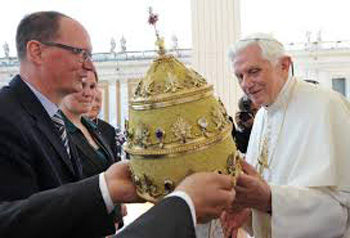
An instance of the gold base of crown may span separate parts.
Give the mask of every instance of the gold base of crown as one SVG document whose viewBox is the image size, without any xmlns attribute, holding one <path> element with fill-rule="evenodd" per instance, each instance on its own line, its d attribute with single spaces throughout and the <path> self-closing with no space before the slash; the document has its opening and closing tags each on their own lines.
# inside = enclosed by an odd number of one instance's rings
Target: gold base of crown
<svg viewBox="0 0 350 238">
<path fill-rule="evenodd" d="M 174 190 L 175 186 L 179 184 L 179 182 L 189 175 L 196 172 L 215 172 L 223 174 L 228 174 L 234 177 L 238 173 L 235 168 L 238 168 L 237 163 L 239 163 L 237 152 L 230 135 L 222 141 L 209 148 L 205 148 L 205 153 L 202 151 L 195 151 L 184 153 L 173 154 L 170 156 L 132 156 L 130 163 L 133 180 L 137 188 L 137 192 L 139 196 L 151 202 L 156 202 Z"/>
</svg>

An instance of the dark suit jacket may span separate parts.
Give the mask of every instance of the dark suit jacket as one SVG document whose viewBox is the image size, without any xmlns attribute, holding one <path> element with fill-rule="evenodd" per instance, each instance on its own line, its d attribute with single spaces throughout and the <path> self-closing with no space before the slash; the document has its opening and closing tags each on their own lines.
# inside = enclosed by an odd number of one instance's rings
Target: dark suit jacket
<svg viewBox="0 0 350 238">
<path fill-rule="evenodd" d="M 107 214 L 104 202 L 99 189 L 97 176 L 83 182 L 86 186 L 74 184 L 59 189 L 55 189 L 65 184 L 81 180 L 81 171 L 77 165 L 79 161 L 75 147 L 71 145 L 72 160 L 71 161 L 49 116 L 39 101 L 27 85 L 17 76 L 11 81 L 9 86 L 3 88 L 0 92 L 0 200 L 1 204 L 0 217 L 0 237 L 17 237 L 21 234 L 27 234 L 31 233 L 37 237 L 79 237 L 83 236 L 88 237 L 100 236 L 114 231 L 113 218 Z M 6 201 L 22 200 L 16 202 L 6 203 Z M 33 195 L 47 190 L 51 190 L 41 194 Z"/>
<path fill-rule="evenodd" d="M 76 145 L 79 157 L 81 162 L 83 166 L 83 177 L 89 177 L 98 174 L 104 171 L 112 164 L 116 161 L 114 154 L 107 140 L 94 123 L 88 119 L 82 117 L 82 122 L 85 127 L 89 132 L 91 136 L 99 146 L 102 150 L 106 158 L 103 160 L 95 150 L 89 143 L 82 132 L 73 124 L 68 120 L 70 119 L 65 118 L 68 125 L 68 132 L 72 138 L 72 142 Z"/>
<path fill-rule="evenodd" d="M 91 136 L 96 142 L 103 151 L 105 159 L 101 158 L 99 154 L 95 150 L 89 143 L 82 132 L 71 122 L 65 117 L 67 128 L 68 133 L 70 134 L 72 143 L 76 145 L 79 157 L 82 164 L 83 172 L 83 177 L 90 177 L 98 174 L 107 170 L 109 166 L 116 162 L 114 155 L 111 148 L 103 134 L 99 131 L 97 127 L 93 122 L 86 118 L 82 117 L 82 122 L 85 127 L 89 132 Z M 123 224 L 120 204 L 116 205 L 114 210 L 115 216 L 115 222 L 119 223 L 118 227 L 121 228 Z M 113 132 L 111 135 L 115 140 L 115 131 L 113 127 Z"/>
<path fill-rule="evenodd" d="M 64 185 L 57 188 L 35 193 L 28 198 L 19 200 L 6 202 L 4 201 L 0 202 L 0 237 L 13 238 L 25 237 L 32 238 L 51 237 L 49 238 L 82 237 L 98 237 L 114 233 L 112 218 L 106 216 L 106 208 L 103 202 L 99 186 L 98 175 L 78 182 Z"/>
<path fill-rule="evenodd" d="M 125 142 L 125 138 L 115 138 L 117 137 L 116 132 L 117 134 L 116 128 L 115 128 L 104 120 L 98 118 L 95 122 L 97 126 L 98 131 L 102 133 L 100 134 L 105 138 L 107 143 L 108 143 L 114 154 L 116 161 L 120 161 L 121 159 L 121 147 L 124 142 Z"/>
<path fill-rule="evenodd" d="M 191 215 L 190 210 L 186 202 L 181 198 L 175 196 L 173 197 L 168 197 L 152 208 L 135 221 L 129 225 L 124 228 L 120 233 L 115 236 L 115 238 L 194 238 L 196 237 L 193 223 Z"/>
</svg>

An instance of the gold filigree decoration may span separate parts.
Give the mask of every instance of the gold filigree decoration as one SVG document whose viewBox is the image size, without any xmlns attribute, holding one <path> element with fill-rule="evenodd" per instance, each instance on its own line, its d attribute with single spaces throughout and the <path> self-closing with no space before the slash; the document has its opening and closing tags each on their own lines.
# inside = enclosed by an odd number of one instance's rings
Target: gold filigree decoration
<svg viewBox="0 0 350 238">
<path fill-rule="evenodd" d="M 135 88 L 133 97 L 135 98 L 140 97 L 144 96 L 143 95 L 143 81 L 144 80 L 140 79 Z"/>
<path fill-rule="evenodd" d="M 127 144 L 130 149 L 134 144 L 134 138 L 135 134 L 134 133 L 134 129 L 129 127 L 129 121 L 127 120 L 125 120 L 124 126 L 126 134 L 126 138 L 129 143 Z"/>
<path fill-rule="evenodd" d="M 237 153 L 231 153 L 228 157 L 226 164 L 227 173 L 233 177 L 236 178 L 240 175 L 242 171 L 242 167 L 240 162 L 241 158 L 239 152 L 235 152 Z"/>
<path fill-rule="evenodd" d="M 165 81 L 165 88 L 164 92 L 167 93 L 167 92 L 171 92 L 173 93 L 183 88 L 178 81 L 176 75 L 175 75 L 168 73 L 167 79 Z"/>
<path fill-rule="evenodd" d="M 229 126 L 230 124 L 223 114 L 221 109 L 217 107 L 213 107 L 207 116 L 201 116 L 194 122 L 189 123 L 188 121 L 181 117 L 176 120 L 172 125 L 169 133 L 160 127 L 156 127 L 156 129 L 151 131 L 148 129 L 155 125 L 146 125 L 141 122 L 136 123 L 132 129 L 128 126 L 126 128 L 128 142 L 126 147 L 130 149 L 135 145 L 143 148 L 152 149 L 169 149 L 179 145 L 178 143 L 182 144 L 193 141 L 210 140 L 216 140 L 221 137 L 220 134 L 224 131 L 229 130 Z M 192 127 L 191 123 L 195 124 Z M 128 123 L 126 120 L 126 126 Z"/>
<path fill-rule="evenodd" d="M 227 119 L 223 114 L 221 109 L 219 108 L 213 108 L 211 114 L 212 112 L 213 120 L 214 124 L 215 123 L 217 131 L 218 130 L 223 130 L 227 123 Z"/>
<path fill-rule="evenodd" d="M 147 74 L 146 78 L 141 79 L 138 83 L 134 91 L 134 99 L 142 97 L 147 98 L 154 95 L 163 94 L 167 94 L 184 93 L 187 91 L 191 92 L 195 90 L 195 89 L 199 89 L 207 85 L 208 85 L 206 81 L 202 76 L 192 69 L 186 72 L 176 74 L 178 68 L 186 67 L 173 56 L 169 55 L 165 55 L 160 57 L 155 60 L 151 69 Z M 155 80 L 152 78 L 157 76 L 159 71 L 168 71 L 168 74 L 163 82 L 159 82 L 159 80 Z M 180 75 L 183 75 L 181 79 L 179 80 Z"/>
<path fill-rule="evenodd" d="M 152 79 L 146 86 L 145 84 L 143 95 L 141 95 L 146 97 L 154 94 L 158 92 L 155 92 L 154 87 L 154 82 Z"/>
<path fill-rule="evenodd" d="M 228 119 L 228 115 L 225 107 L 223 103 L 219 97 L 218 101 L 220 110 L 223 115 L 226 119 Z"/>
<path fill-rule="evenodd" d="M 162 194 L 157 187 L 150 178 L 147 177 L 149 176 L 143 175 L 141 178 L 135 175 L 133 175 L 134 184 L 135 184 L 138 191 L 142 194 L 147 194 L 151 196 L 152 197 L 156 197 L 154 198 L 161 196 Z"/>
<path fill-rule="evenodd" d="M 201 130 L 203 136 L 204 136 L 208 138 L 210 135 L 210 133 L 208 131 L 208 122 L 206 118 L 204 117 L 202 117 L 198 119 L 197 122 Z"/>
<path fill-rule="evenodd" d="M 204 77 L 197 72 L 191 68 L 190 69 L 191 73 L 195 76 L 193 76 L 193 81 L 192 81 L 194 86 L 199 87 L 200 87 L 205 84 L 207 84 L 207 82 Z"/>
<path fill-rule="evenodd" d="M 147 148 L 150 144 L 149 138 L 150 134 L 150 133 L 147 127 L 143 124 L 140 125 L 140 126 L 135 129 L 135 134 L 134 132 L 133 138 L 132 140 L 135 145 L 140 146 L 144 148 Z"/>
<path fill-rule="evenodd" d="M 200 140 L 196 139 L 197 142 L 188 144 L 181 143 L 176 143 L 176 141 L 173 143 L 169 143 L 167 147 L 160 149 L 157 147 L 152 147 L 150 146 L 146 149 L 142 149 L 134 147 L 124 146 L 124 149 L 129 153 L 135 155 L 141 155 L 145 156 L 150 155 L 161 155 L 167 157 L 172 157 L 172 155 L 179 153 L 186 153 L 190 151 L 192 152 L 194 151 L 201 150 L 208 147 L 213 144 L 219 143 L 227 138 L 231 136 L 232 126 L 228 125 L 222 133 L 215 134 L 208 138 Z"/>
<path fill-rule="evenodd" d="M 194 91 L 192 90 L 184 90 L 178 93 L 169 93 L 161 95 L 157 95 L 156 97 L 140 98 L 134 98 L 130 103 L 131 109 L 138 111 L 153 109 L 160 108 L 164 108 L 169 106 L 180 105 L 178 104 L 188 103 L 202 99 L 207 98 L 212 96 L 212 91 L 213 87 L 210 85 L 206 85 L 201 88 Z"/>
<path fill-rule="evenodd" d="M 179 117 L 177 121 L 174 124 L 172 128 L 172 130 L 174 134 L 177 141 L 179 141 L 179 139 L 182 143 L 186 143 L 188 139 L 192 139 L 193 138 L 192 131 L 191 133 L 192 126 L 181 117 Z"/>
</svg>

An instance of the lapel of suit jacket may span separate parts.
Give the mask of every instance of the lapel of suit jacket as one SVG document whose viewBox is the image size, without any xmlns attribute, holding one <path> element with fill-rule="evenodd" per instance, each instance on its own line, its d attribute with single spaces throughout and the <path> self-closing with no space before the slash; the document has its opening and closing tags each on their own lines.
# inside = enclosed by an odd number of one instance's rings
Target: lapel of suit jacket
<svg viewBox="0 0 350 238">
<path fill-rule="evenodd" d="M 39 100 L 27 85 L 22 80 L 18 74 L 10 83 L 10 86 L 13 87 L 14 91 L 19 95 L 18 99 L 23 106 L 26 110 L 29 115 L 33 118 L 35 122 L 37 127 L 48 140 L 55 149 L 66 166 L 71 173 L 76 176 L 71 160 L 62 142 L 58 133 L 53 124 L 51 119 Z"/>
<path fill-rule="evenodd" d="M 79 178 L 77 179 L 82 179 L 83 177 L 83 172 L 82 163 L 76 147 L 75 144 L 74 142 L 73 144 L 73 139 L 71 135 L 70 136 L 68 132 L 69 143 L 71 151 L 71 161 L 73 161 L 73 165 L 76 175 Z"/>
<path fill-rule="evenodd" d="M 115 158 L 114 154 L 111 149 L 110 145 L 106 142 L 105 138 L 102 136 L 101 132 L 100 132 L 96 129 L 94 129 L 92 133 L 95 135 L 101 147 L 108 153 L 108 157 L 111 163 L 115 162 Z"/>
<path fill-rule="evenodd" d="M 107 153 L 107 157 L 108 161 L 110 164 L 116 161 L 113 153 L 109 145 L 98 130 L 96 126 L 92 122 L 85 118 L 83 118 L 83 123 L 91 135 L 96 141 L 99 146 Z M 86 151 L 83 152 L 87 155 L 86 156 L 90 158 L 91 157 L 88 153 L 85 153 Z"/>
</svg>

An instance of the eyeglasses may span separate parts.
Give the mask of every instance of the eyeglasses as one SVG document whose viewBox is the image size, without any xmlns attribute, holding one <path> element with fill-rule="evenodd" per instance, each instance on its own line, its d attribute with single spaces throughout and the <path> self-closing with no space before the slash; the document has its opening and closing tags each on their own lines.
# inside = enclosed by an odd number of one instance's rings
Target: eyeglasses
<svg viewBox="0 0 350 238">
<path fill-rule="evenodd" d="M 86 62 L 84 61 L 90 60 L 92 59 L 92 55 L 90 51 L 84 49 L 78 48 L 63 44 L 54 42 L 39 42 L 42 44 L 48 46 L 56 47 L 67 50 L 71 52 L 76 55 L 80 55 L 81 57 L 81 62 Z"/>
</svg>

